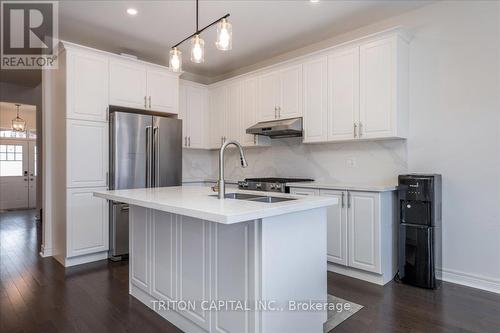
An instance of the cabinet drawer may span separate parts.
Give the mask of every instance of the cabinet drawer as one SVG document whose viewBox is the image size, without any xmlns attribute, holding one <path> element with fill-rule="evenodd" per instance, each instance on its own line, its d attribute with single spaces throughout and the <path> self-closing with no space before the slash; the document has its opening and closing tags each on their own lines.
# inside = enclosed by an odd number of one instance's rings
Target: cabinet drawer
<svg viewBox="0 0 500 333">
<path fill-rule="evenodd" d="M 319 191 L 319 189 L 303 188 L 290 188 L 290 194 L 296 195 L 307 196 L 316 196 L 320 194 Z"/>
</svg>

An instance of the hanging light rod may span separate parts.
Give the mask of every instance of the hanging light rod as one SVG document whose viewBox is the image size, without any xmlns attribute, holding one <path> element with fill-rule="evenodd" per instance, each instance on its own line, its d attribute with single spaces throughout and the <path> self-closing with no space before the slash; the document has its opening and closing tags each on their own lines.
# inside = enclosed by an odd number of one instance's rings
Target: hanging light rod
<svg viewBox="0 0 500 333">
<path fill-rule="evenodd" d="M 193 37 L 196 35 L 198 35 L 205 30 L 210 27 L 216 24 L 224 19 L 228 18 L 230 15 L 229 13 L 225 15 L 213 22 L 203 28 L 198 30 L 194 33 L 185 38 L 173 46 L 171 47 L 173 48 L 177 47 L 184 42 Z"/>
<path fill-rule="evenodd" d="M 212 26 L 217 24 L 217 39 L 215 43 L 217 49 L 224 51 L 228 51 L 232 49 L 232 26 L 227 19 L 230 15 L 229 13 L 223 16 L 204 27 L 200 29 L 199 26 L 199 0 L 196 0 L 196 28 L 194 33 L 188 36 L 173 46 L 171 48 L 169 54 L 169 67 L 175 72 L 182 72 L 182 52 L 177 47 L 191 38 L 191 56 L 190 58 L 193 63 L 204 63 L 205 52 L 204 48 L 205 42 L 200 35 L 202 32 Z"/>
</svg>

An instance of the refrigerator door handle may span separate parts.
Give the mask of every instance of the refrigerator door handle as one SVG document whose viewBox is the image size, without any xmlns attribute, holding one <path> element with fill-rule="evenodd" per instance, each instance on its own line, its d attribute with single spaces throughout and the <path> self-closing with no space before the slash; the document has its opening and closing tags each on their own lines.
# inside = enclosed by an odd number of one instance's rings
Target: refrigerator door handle
<svg viewBox="0 0 500 333">
<path fill-rule="evenodd" d="M 151 187 L 152 185 L 151 181 L 152 177 L 151 168 L 152 170 L 151 155 L 152 150 L 151 143 L 151 134 L 150 134 L 152 127 L 150 126 L 146 126 L 146 187 Z"/>
<path fill-rule="evenodd" d="M 156 126 L 153 129 L 153 159 L 154 163 L 153 165 L 152 182 L 153 186 L 151 187 L 158 187 L 159 185 L 159 169 L 160 171 L 159 164 L 159 128 L 160 127 Z"/>
</svg>

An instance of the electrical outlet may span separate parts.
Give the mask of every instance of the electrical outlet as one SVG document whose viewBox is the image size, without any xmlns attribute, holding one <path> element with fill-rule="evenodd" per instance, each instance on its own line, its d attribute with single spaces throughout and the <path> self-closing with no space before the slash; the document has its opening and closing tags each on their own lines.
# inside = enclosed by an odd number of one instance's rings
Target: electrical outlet
<svg viewBox="0 0 500 333">
<path fill-rule="evenodd" d="M 356 166 L 356 159 L 353 157 L 348 157 L 346 161 L 347 167 L 351 168 L 355 168 Z"/>
</svg>

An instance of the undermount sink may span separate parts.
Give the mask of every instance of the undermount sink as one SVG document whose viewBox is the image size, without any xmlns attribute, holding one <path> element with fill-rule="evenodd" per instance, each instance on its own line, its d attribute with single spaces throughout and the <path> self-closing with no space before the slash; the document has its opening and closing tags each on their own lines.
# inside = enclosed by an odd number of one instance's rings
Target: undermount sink
<svg viewBox="0 0 500 333">
<path fill-rule="evenodd" d="M 273 203 L 293 200 L 297 200 L 294 198 L 278 197 L 268 196 L 264 196 L 251 194 L 241 193 L 226 193 L 225 196 L 226 199 L 232 199 L 241 200 L 252 201 L 268 203 Z M 212 195 L 210 196 L 217 197 L 217 195 L 216 195 Z"/>
</svg>

